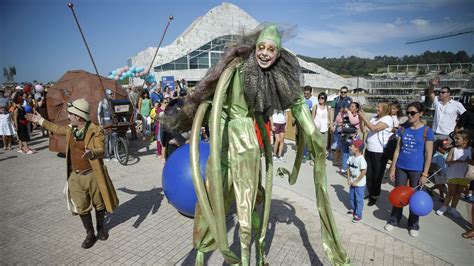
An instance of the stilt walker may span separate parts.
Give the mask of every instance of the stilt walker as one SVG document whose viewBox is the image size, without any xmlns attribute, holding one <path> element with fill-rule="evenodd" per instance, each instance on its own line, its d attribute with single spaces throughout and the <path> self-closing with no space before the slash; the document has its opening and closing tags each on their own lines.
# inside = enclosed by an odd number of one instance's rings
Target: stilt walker
<svg viewBox="0 0 474 266">
<path fill-rule="evenodd" d="M 196 265 L 204 265 L 204 253 L 217 249 L 221 252 L 228 264 L 250 265 L 250 241 L 254 229 L 258 264 L 265 265 L 265 239 L 269 218 L 272 185 L 273 167 L 271 148 L 269 138 L 264 127 L 263 115 L 272 115 L 274 110 L 282 111 L 290 108 L 298 126 L 297 151 L 293 172 L 278 168 L 278 175 L 289 177 L 289 184 L 295 184 L 302 159 L 305 143 L 315 159 L 315 165 L 313 175 L 317 200 L 317 207 L 320 215 L 323 247 L 331 263 L 337 265 L 350 264 L 350 260 L 342 246 L 332 213 L 327 192 L 325 160 L 325 150 L 321 135 L 316 128 L 306 105 L 300 83 L 300 68 L 297 57 L 281 47 L 281 31 L 274 25 L 264 25 L 250 35 L 244 36 L 228 47 L 218 64 L 212 67 L 187 98 L 184 106 L 173 114 L 164 117 L 163 121 L 168 127 L 183 130 L 189 129 L 192 123 L 191 151 L 191 169 L 198 202 L 195 212 L 193 243 L 197 250 Z M 234 200 L 236 203 L 240 232 L 241 257 L 237 257 L 229 248 L 225 216 Z M 210 156 L 207 163 L 205 184 L 200 174 L 198 145 L 199 141 L 199 134 L 203 121 L 208 122 L 210 129 Z M 256 121 L 263 136 L 265 152 L 265 179 L 260 178 L 260 152 L 253 121 Z M 256 206 L 263 203 L 263 213 L 257 213 Z"/>
</svg>

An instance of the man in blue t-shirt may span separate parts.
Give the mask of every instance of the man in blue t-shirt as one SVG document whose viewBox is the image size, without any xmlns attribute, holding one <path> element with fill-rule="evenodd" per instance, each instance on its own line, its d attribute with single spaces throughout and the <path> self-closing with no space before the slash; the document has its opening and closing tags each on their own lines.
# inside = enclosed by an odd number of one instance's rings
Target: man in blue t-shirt
<svg viewBox="0 0 474 266">
<path fill-rule="evenodd" d="M 348 92 L 348 88 L 345 86 L 344 86 L 340 88 L 340 95 L 336 97 L 333 104 L 334 112 L 333 120 L 334 122 L 337 116 L 337 115 L 341 109 L 342 108 L 349 108 L 349 107 L 352 102 L 352 98 L 347 96 Z"/>
</svg>

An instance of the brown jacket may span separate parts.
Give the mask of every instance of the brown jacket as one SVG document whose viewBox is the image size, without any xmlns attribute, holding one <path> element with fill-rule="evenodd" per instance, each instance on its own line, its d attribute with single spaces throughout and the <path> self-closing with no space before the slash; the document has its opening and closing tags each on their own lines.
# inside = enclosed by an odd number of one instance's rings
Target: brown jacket
<svg viewBox="0 0 474 266">
<path fill-rule="evenodd" d="M 104 132 L 100 127 L 92 123 L 91 123 L 87 131 L 84 139 L 85 147 L 93 152 L 94 156 L 93 159 L 89 160 L 103 200 L 106 208 L 107 212 L 112 212 L 120 204 L 113 184 L 108 174 L 107 168 L 105 166 L 102 159 L 104 155 Z M 67 175 L 68 178 L 72 172 L 70 155 L 72 135 L 71 126 L 61 126 L 51 122 L 44 120 L 41 126 L 57 135 L 66 136 L 66 147 Z"/>
</svg>

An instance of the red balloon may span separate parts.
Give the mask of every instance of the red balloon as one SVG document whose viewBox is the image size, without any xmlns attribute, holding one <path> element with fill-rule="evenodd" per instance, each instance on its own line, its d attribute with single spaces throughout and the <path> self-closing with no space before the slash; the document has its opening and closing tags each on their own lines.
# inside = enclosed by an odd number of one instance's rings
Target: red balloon
<svg viewBox="0 0 474 266">
<path fill-rule="evenodd" d="M 409 203 L 410 198 L 414 192 L 414 189 L 408 186 L 399 186 L 395 188 L 389 193 L 389 200 L 391 204 L 395 207 L 399 207 L 400 208 L 408 205 Z"/>
</svg>

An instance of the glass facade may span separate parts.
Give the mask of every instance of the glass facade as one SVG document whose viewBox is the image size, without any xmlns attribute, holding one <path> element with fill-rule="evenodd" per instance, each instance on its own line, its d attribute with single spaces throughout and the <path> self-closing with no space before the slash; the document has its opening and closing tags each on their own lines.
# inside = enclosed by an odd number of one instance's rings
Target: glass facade
<svg viewBox="0 0 474 266">
<path fill-rule="evenodd" d="M 180 58 L 168 63 L 154 67 L 154 71 L 157 72 L 175 70 L 202 69 L 207 69 L 216 64 L 220 59 L 222 55 L 227 44 L 233 41 L 237 37 L 234 35 L 227 35 L 215 39 L 203 45 L 197 49 Z M 301 69 L 302 73 L 309 74 L 319 74 L 313 71 L 302 67 Z"/>
<path fill-rule="evenodd" d="M 305 68 L 303 67 L 301 67 L 301 72 L 305 74 L 320 74 L 316 72 Z"/>
<path fill-rule="evenodd" d="M 216 64 L 219 60 L 224 51 L 226 45 L 234 40 L 235 36 L 233 35 L 227 35 L 215 39 L 203 45 L 197 49 L 184 56 L 173 61 L 156 67 L 153 69 L 157 72 L 172 70 L 201 69 L 207 69 Z"/>
</svg>

